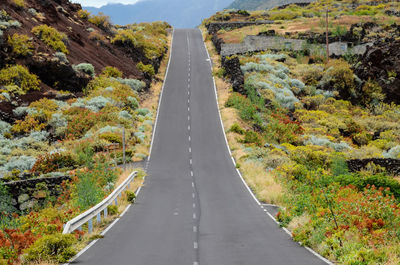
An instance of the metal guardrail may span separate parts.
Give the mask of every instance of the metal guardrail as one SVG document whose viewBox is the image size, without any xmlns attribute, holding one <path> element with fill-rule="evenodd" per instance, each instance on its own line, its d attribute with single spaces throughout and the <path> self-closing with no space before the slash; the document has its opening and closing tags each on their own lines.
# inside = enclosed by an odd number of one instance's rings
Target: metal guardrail
<svg viewBox="0 0 400 265">
<path fill-rule="evenodd" d="M 76 217 L 66 223 L 64 227 L 63 234 L 68 234 L 78 229 L 81 230 L 82 225 L 88 222 L 88 229 L 90 234 L 93 230 L 93 218 L 97 216 L 97 222 L 100 223 L 101 221 L 101 212 L 104 211 L 103 217 L 106 218 L 108 213 L 107 212 L 107 207 L 113 203 L 118 204 L 118 197 L 120 197 L 123 191 L 125 191 L 127 187 L 129 188 L 131 183 L 138 173 L 135 171 L 117 188 L 106 198 L 101 202 L 95 206 Z"/>
</svg>

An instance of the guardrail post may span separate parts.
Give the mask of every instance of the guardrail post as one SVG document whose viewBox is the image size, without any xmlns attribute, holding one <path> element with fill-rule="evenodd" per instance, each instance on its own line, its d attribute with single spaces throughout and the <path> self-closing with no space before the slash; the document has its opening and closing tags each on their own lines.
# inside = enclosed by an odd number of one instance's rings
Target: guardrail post
<svg viewBox="0 0 400 265">
<path fill-rule="evenodd" d="M 91 218 L 88 222 L 88 232 L 90 235 L 93 231 L 93 221 Z"/>
<path fill-rule="evenodd" d="M 115 205 L 117 206 L 118 205 L 118 201 L 116 197 L 115 199 Z"/>
<path fill-rule="evenodd" d="M 98 213 L 97 216 L 97 224 L 100 224 L 101 222 L 101 213 Z"/>
<path fill-rule="evenodd" d="M 107 206 L 104 210 L 104 218 L 107 218 L 108 212 Z"/>
<path fill-rule="evenodd" d="M 79 226 L 77 230 L 81 232 L 82 232 L 82 226 L 80 226 L 80 228 Z"/>
</svg>

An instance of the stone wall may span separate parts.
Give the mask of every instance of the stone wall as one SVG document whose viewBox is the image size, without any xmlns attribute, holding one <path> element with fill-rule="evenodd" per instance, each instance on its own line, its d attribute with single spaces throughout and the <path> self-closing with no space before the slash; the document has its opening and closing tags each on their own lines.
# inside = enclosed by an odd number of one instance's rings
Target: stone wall
<svg viewBox="0 0 400 265">
<path fill-rule="evenodd" d="M 219 30 L 223 29 L 230 30 L 244 27 L 249 26 L 257 25 L 272 24 L 275 22 L 271 21 L 253 21 L 255 22 L 249 21 L 246 21 L 242 22 L 215 22 L 207 24 L 206 27 L 208 31 L 209 34 L 214 34 L 218 32 Z"/>
<path fill-rule="evenodd" d="M 230 58 L 222 57 L 221 62 L 222 67 L 225 71 L 225 76 L 229 77 L 230 81 L 232 85 L 233 91 L 243 94 L 245 94 L 244 85 L 244 75 L 240 67 L 240 62 L 238 57 L 234 57 Z"/>
<path fill-rule="evenodd" d="M 306 40 L 296 39 L 290 39 L 282 37 L 274 36 L 247 36 L 242 43 L 236 44 L 221 44 L 221 56 L 231 56 L 237 54 L 244 54 L 248 52 L 256 52 L 268 50 L 283 50 L 300 51 L 304 50 L 309 49 L 315 52 L 320 52 L 321 56 L 325 51 L 325 45 L 317 44 L 308 44 Z M 330 56 L 342 56 L 348 53 L 356 55 L 360 55 L 364 54 L 368 46 L 372 46 L 372 43 L 369 43 L 355 46 L 350 48 L 348 43 L 342 42 L 335 42 L 329 44 L 329 50 Z"/>
<path fill-rule="evenodd" d="M 61 177 L 41 178 L 11 182 L 4 184 L 8 189 L 13 199 L 13 206 L 22 211 L 29 210 L 42 203 L 50 196 L 59 196 L 62 191 L 60 186 L 63 182 L 72 179 L 68 176 L 63 176 Z"/>
<path fill-rule="evenodd" d="M 371 162 L 375 164 L 385 168 L 388 173 L 395 175 L 400 175 L 400 159 L 392 159 L 376 158 L 372 158 L 370 159 L 356 159 L 347 161 L 348 167 L 350 171 L 354 172 L 359 171 L 365 168 Z"/>
</svg>

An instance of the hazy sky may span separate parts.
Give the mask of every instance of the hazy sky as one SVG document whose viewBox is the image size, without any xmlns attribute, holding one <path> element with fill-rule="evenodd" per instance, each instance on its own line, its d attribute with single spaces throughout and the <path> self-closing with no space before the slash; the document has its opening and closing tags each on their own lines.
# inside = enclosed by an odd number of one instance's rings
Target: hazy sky
<svg viewBox="0 0 400 265">
<path fill-rule="evenodd" d="M 100 7 L 109 3 L 116 3 L 129 4 L 133 4 L 136 2 L 138 2 L 138 0 L 72 0 L 72 2 L 80 3 L 83 6 L 87 6 Z"/>
</svg>

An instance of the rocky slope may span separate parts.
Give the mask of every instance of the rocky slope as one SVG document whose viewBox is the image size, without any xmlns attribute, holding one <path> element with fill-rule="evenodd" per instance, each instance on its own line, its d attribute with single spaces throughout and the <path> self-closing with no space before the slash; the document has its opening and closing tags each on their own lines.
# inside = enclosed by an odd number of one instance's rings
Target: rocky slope
<svg viewBox="0 0 400 265">
<path fill-rule="evenodd" d="M 8 65 L 25 65 L 30 72 L 38 76 L 40 90 L 32 91 L 24 95 L 18 95 L 9 101 L 0 101 L 0 117 L 8 121 L 12 120 L 11 113 L 12 109 L 22 104 L 30 103 L 43 97 L 54 98 L 58 95 L 60 90 L 79 94 L 93 77 L 83 71 L 76 71 L 72 66 L 84 63 L 91 64 L 94 68 L 95 74 L 99 74 L 107 66 L 113 66 L 122 71 L 124 77 L 145 80 L 146 76 L 135 66 L 140 62 L 154 65 L 156 69 L 161 58 L 146 59 L 143 48 L 128 49 L 111 43 L 118 30 L 110 24 L 108 17 L 99 17 L 98 21 L 90 22 L 79 4 L 73 4 L 66 0 L 45 0 L 41 1 L 31 0 L 24 1 L 23 6 L 19 6 L 12 0 L 7 0 L 0 5 L 1 14 L 0 19 L 0 69 Z M 65 44 L 66 49 L 63 53 L 47 44 L 39 35 L 32 32 L 33 27 L 47 25 L 55 29 L 63 36 L 61 41 Z M 12 45 L 18 45 L 17 38 L 12 44 L 10 40 L 16 34 L 23 35 L 29 43 L 25 55 L 17 51 L 18 47 L 13 49 Z M 151 81 L 147 80 L 147 84 Z"/>
</svg>

